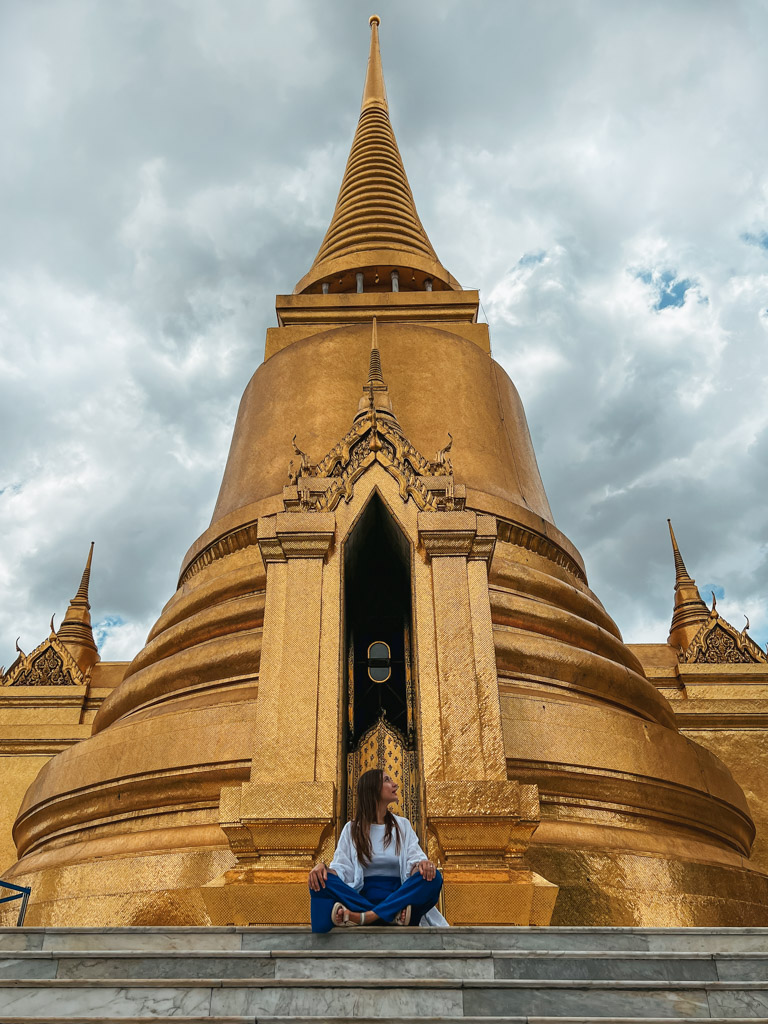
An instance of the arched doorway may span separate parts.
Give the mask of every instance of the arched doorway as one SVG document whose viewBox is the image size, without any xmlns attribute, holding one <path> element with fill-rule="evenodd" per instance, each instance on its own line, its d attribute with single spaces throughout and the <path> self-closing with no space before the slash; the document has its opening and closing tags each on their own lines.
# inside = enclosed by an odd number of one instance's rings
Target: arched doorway
<svg viewBox="0 0 768 1024">
<path fill-rule="evenodd" d="M 345 544 L 344 557 L 347 720 L 346 725 L 347 774 L 347 818 L 354 813 L 357 779 L 367 768 L 383 767 L 400 785 L 400 800 L 394 811 L 409 818 L 419 830 L 418 791 L 416 772 L 415 704 L 411 637 L 412 633 L 410 547 L 407 539 L 377 493 L 373 494 Z"/>
</svg>

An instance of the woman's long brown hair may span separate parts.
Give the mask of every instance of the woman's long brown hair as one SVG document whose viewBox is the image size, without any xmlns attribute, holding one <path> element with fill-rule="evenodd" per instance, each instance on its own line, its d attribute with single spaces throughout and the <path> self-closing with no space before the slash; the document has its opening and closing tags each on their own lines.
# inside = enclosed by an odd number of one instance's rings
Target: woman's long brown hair
<svg viewBox="0 0 768 1024">
<path fill-rule="evenodd" d="M 381 792 L 384 774 L 383 769 L 370 769 L 360 776 L 357 788 L 357 806 L 351 829 L 352 838 L 360 863 L 365 864 L 370 863 L 372 856 L 370 836 L 370 826 L 377 823 L 378 802 Z M 396 840 L 396 851 L 399 856 L 401 845 L 401 835 L 394 816 L 388 809 L 384 818 L 385 829 L 384 845 L 389 847 L 394 829 Z"/>
</svg>

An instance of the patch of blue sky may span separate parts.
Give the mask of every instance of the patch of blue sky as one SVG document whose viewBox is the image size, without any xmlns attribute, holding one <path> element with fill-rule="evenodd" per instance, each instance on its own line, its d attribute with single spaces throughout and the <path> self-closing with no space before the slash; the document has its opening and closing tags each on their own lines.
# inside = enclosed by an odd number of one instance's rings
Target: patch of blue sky
<svg viewBox="0 0 768 1024">
<path fill-rule="evenodd" d="M 740 236 L 742 240 L 748 244 L 757 246 L 764 249 L 768 250 L 768 231 L 761 231 L 759 232 L 745 232 Z"/>
<path fill-rule="evenodd" d="M 675 271 L 668 269 L 661 270 L 639 269 L 634 271 L 635 277 L 655 289 L 657 297 L 652 309 L 659 311 L 668 308 L 677 308 L 684 305 L 688 291 L 698 283 L 694 279 L 679 277 Z M 709 300 L 704 296 L 700 296 L 699 301 L 704 302 Z"/>
<path fill-rule="evenodd" d="M 542 263 L 546 256 L 546 250 L 537 250 L 533 251 L 527 252 L 519 259 L 518 264 L 521 266 L 532 266 Z"/>
<path fill-rule="evenodd" d="M 712 593 L 714 593 L 717 600 L 719 603 L 725 599 L 725 591 L 723 586 L 709 582 L 706 582 L 700 588 L 700 594 L 707 604 L 711 605 L 712 599 Z"/>
<path fill-rule="evenodd" d="M 108 615 L 93 626 L 94 639 L 100 651 L 105 642 L 110 637 L 111 633 L 125 625 L 125 621 L 120 615 Z"/>
</svg>

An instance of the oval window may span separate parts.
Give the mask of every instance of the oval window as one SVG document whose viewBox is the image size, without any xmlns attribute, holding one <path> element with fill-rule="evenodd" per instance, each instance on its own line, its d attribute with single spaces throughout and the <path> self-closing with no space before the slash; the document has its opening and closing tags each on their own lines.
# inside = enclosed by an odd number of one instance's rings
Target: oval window
<svg viewBox="0 0 768 1024">
<path fill-rule="evenodd" d="M 369 645 L 368 652 L 368 674 L 370 679 L 375 682 L 380 683 L 386 682 L 390 678 L 391 672 L 391 652 L 388 644 L 382 641 L 375 641 Z"/>
</svg>

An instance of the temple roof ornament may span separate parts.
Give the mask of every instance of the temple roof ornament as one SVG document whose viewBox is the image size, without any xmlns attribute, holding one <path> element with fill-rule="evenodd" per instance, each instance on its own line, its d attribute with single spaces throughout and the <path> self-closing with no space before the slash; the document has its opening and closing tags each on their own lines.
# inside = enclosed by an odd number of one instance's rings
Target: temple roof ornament
<svg viewBox="0 0 768 1024">
<path fill-rule="evenodd" d="M 88 594 L 90 574 L 94 544 L 92 542 L 78 589 L 69 604 L 66 614 L 58 631 L 54 628 L 54 615 L 51 619 L 49 636 L 28 655 L 20 648 L 17 639 L 16 648 L 19 655 L 4 675 L 0 671 L 0 685 L 81 685 L 86 683 L 93 666 L 101 659 L 92 632 Z"/>
<path fill-rule="evenodd" d="M 91 542 L 88 556 L 78 589 L 71 601 L 58 632 L 58 637 L 68 648 L 83 672 L 87 673 L 100 659 L 92 630 L 88 592 L 94 542 Z"/>
<path fill-rule="evenodd" d="M 30 653 L 26 654 L 17 646 L 20 654 L 4 675 L 0 675 L 0 685 L 9 686 L 83 685 L 86 681 L 84 674 L 68 649 L 61 641 L 54 631 Z"/>
<path fill-rule="evenodd" d="M 741 664 L 768 662 L 768 658 L 759 646 L 748 636 L 749 622 L 748 617 L 744 629 L 740 632 L 717 613 L 716 595 L 712 591 L 712 608 L 708 608 L 702 598 L 693 578 L 689 574 L 682 558 L 671 523 L 668 518 L 676 571 L 675 594 L 675 605 L 668 642 L 677 649 L 680 663 Z"/>
<path fill-rule="evenodd" d="M 694 580 L 688 572 L 679 549 L 670 518 L 668 522 L 674 557 L 675 569 L 674 608 L 668 640 L 669 644 L 678 649 L 685 650 L 689 645 L 701 627 L 709 618 L 709 609 L 702 599 Z"/>
<path fill-rule="evenodd" d="M 370 17 L 371 35 L 370 50 L 360 116 L 331 222 L 310 271 L 296 286 L 294 293 L 319 292 L 324 285 L 331 293 L 360 290 L 355 279 L 358 272 L 367 277 L 365 289 L 386 290 L 392 270 L 399 272 L 398 287 L 407 290 L 430 288 L 458 290 L 460 285 L 441 264 L 420 221 L 390 120 L 378 39 L 379 16 Z"/>
<path fill-rule="evenodd" d="M 711 664 L 745 664 L 768 663 L 768 657 L 748 634 L 749 618 L 741 632 L 720 616 L 716 609 L 716 600 L 713 592 L 713 603 L 707 620 L 700 628 L 688 647 L 680 656 L 680 661 L 684 663 Z"/>
<path fill-rule="evenodd" d="M 429 461 L 406 438 L 396 417 L 382 372 L 375 317 L 372 323 L 372 340 L 368 374 L 352 429 L 316 464 L 293 442 L 294 449 L 300 457 L 300 467 L 289 466 L 289 484 L 283 491 L 285 511 L 333 511 L 342 500 L 349 502 L 353 496 L 355 483 L 374 462 L 378 462 L 398 483 L 401 497 L 406 502 L 411 496 L 421 511 L 442 511 L 463 509 L 465 501 L 465 488 L 454 483 L 453 470 L 449 455 L 452 439 Z"/>
</svg>

